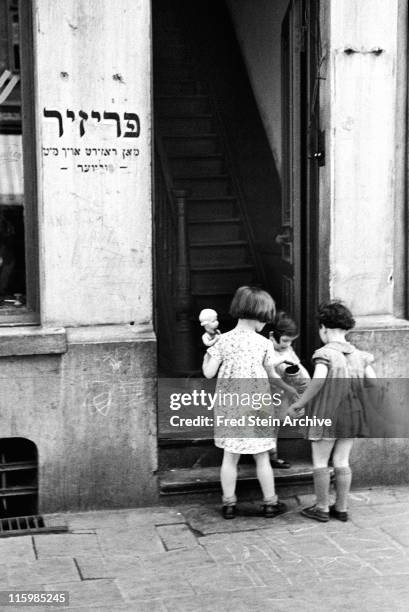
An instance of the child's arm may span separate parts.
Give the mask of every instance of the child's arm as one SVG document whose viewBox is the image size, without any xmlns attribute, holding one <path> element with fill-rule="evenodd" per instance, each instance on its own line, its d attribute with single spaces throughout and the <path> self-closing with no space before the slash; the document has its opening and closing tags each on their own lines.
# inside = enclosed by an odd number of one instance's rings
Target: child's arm
<svg viewBox="0 0 409 612">
<path fill-rule="evenodd" d="M 296 416 L 301 416 L 300 413 L 304 408 L 305 405 L 318 394 L 325 382 L 328 372 L 328 367 L 323 363 L 318 363 L 315 367 L 313 377 L 307 388 L 300 398 L 290 407 L 290 412 Z"/>
<path fill-rule="evenodd" d="M 268 377 L 272 383 L 283 391 L 287 393 L 290 401 L 295 401 L 299 398 L 297 391 L 290 385 L 283 381 L 272 365 L 265 364 L 265 369 L 267 373 Z"/>
<path fill-rule="evenodd" d="M 377 377 L 375 372 L 371 365 L 367 365 L 365 368 L 364 375 L 365 375 L 365 379 L 376 379 Z"/>
<path fill-rule="evenodd" d="M 206 378 L 213 378 L 217 373 L 220 366 L 221 361 L 215 357 L 210 355 L 209 353 L 205 353 L 202 368 L 203 373 Z"/>
</svg>

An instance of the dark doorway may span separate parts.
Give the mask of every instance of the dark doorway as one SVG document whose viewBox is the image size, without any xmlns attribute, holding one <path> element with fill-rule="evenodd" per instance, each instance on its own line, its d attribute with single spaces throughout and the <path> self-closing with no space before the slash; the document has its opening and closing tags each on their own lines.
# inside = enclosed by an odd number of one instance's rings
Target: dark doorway
<svg viewBox="0 0 409 612">
<path fill-rule="evenodd" d="M 156 329 L 158 338 L 160 375 L 166 377 L 199 376 L 203 350 L 198 314 L 201 309 L 210 307 L 218 311 L 221 330 L 228 331 L 233 323 L 228 316 L 228 306 L 236 287 L 245 284 L 257 284 L 267 289 L 275 298 L 279 309 L 288 310 L 301 326 L 300 342 L 296 347 L 306 367 L 316 340 L 314 317 L 317 299 L 317 235 L 318 171 L 323 159 L 319 157 L 318 78 L 319 47 L 318 4 L 317 0 L 293 0 L 278 28 L 277 52 L 281 59 L 282 122 L 283 146 L 281 176 L 278 170 L 230 15 L 225 4 L 219 0 L 153 0 L 154 115 L 155 119 L 155 217 Z M 164 470 L 218 465 L 219 459 L 211 439 L 178 439 L 167 426 L 168 417 L 159 410 L 160 469 Z M 287 457 L 293 461 L 307 456 L 306 444 L 301 439 L 285 441 Z"/>
</svg>

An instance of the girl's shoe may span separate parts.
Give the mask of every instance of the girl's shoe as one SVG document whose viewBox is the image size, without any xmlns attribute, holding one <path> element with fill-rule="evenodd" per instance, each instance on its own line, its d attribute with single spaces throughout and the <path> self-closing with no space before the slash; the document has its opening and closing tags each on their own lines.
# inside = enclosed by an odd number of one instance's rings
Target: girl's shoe
<svg viewBox="0 0 409 612">
<path fill-rule="evenodd" d="M 288 510 L 286 504 L 280 501 L 278 501 L 274 504 L 265 504 L 262 506 L 263 510 L 263 513 L 264 517 L 268 518 L 272 518 L 276 516 L 284 513 Z"/>
<path fill-rule="evenodd" d="M 332 517 L 343 522 L 347 522 L 348 520 L 348 513 L 345 511 L 340 511 L 336 510 L 335 505 L 335 504 L 329 507 L 329 513 L 330 517 Z"/>
<path fill-rule="evenodd" d="M 290 463 L 283 459 L 277 458 L 271 458 L 271 466 L 275 469 L 288 469 L 292 466 L 291 465 Z"/>
<path fill-rule="evenodd" d="M 229 520 L 234 519 L 236 515 L 236 506 L 234 505 L 226 505 L 222 507 L 222 515 L 224 519 Z"/>
<path fill-rule="evenodd" d="M 301 512 L 302 515 L 309 518 L 322 522 L 328 522 L 329 520 L 329 512 L 326 512 L 314 506 L 303 509 Z"/>
</svg>

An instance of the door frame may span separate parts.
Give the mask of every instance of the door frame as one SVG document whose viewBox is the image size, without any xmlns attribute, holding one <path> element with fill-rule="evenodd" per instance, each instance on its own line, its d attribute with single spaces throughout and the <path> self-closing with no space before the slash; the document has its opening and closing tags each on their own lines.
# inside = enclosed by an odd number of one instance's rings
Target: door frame
<svg viewBox="0 0 409 612">
<path fill-rule="evenodd" d="M 300 326 L 300 336 L 298 348 L 301 356 L 308 364 L 315 348 L 319 345 L 318 328 L 316 316 L 318 302 L 329 297 L 329 210 L 323 212 L 320 200 L 321 184 L 320 168 L 325 164 L 325 134 L 321 126 L 321 101 L 320 96 L 323 59 L 321 36 L 322 4 L 319 0 L 292 0 L 283 22 L 282 71 L 283 86 L 282 91 L 283 111 L 282 115 L 283 137 L 283 226 L 293 224 L 292 244 L 286 246 L 293 252 L 289 260 L 293 266 L 293 296 L 292 311 Z M 288 56 L 283 52 L 285 36 L 288 36 Z M 286 208 L 290 212 L 286 220 Z"/>
</svg>

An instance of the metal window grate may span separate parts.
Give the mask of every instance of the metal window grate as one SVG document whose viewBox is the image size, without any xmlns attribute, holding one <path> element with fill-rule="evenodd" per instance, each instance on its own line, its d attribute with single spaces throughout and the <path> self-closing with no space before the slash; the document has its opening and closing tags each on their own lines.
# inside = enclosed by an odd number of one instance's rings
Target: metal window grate
<svg viewBox="0 0 409 612">
<path fill-rule="evenodd" d="M 43 516 L 39 515 L 31 515 L 29 516 L 25 516 L 11 517 L 0 519 L 0 538 L 9 537 L 19 535 L 27 535 L 43 533 L 62 533 L 68 531 L 68 525 L 54 525 L 51 520 L 45 520 Z"/>
</svg>

